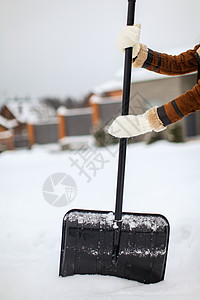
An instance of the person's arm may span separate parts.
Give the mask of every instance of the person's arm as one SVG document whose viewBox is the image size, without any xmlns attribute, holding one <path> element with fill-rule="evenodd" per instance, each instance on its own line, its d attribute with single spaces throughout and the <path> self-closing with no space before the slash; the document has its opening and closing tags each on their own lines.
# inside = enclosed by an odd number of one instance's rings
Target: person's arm
<svg viewBox="0 0 200 300">
<path fill-rule="evenodd" d="M 169 125 L 178 121 L 189 114 L 200 110 L 200 79 L 197 84 L 190 90 L 173 100 L 168 103 L 158 107 L 154 107 L 150 109 L 141 115 L 136 115 L 121 116 L 115 119 L 107 131 L 112 135 L 119 138 L 128 137 L 126 138 L 137 136 L 149 132 L 154 131 L 158 132 L 164 130 Z"/>
<path fill-rule="evenodd" d="M 178 55 L 169 55 L 164 53 L 160 53 L 147 48 L 148 47 L 140 43 L 140 35 L 141 25 L 137 24 L 133 26 L 126 26 L 122 28 L 117 37 L 116 44 L 117 48 L 122 51 L 128 47 L 132 47 L 133 49 L 132 55 L 133 59 L 133 67 L 141 67 L 161 74 L 170 75 L 180 75 L 190 73 L 198 70 L 198 61 L 200 61 L 200 45 L 195 46 L 194 49 L 189 50 Z"/>
<path fill-rule="evenodd" d="M 164 53 L 160 53 L 152 50 L 148 48 L 144 45 L 140 43 L 140 50 L 138 53 L 136 58 L 133 58 L 133 67 L 141 67 L 161 74 L 170 75 L 180 75 L 187 74 L 198 70 L 198 63 L 197 58 L 199 45 L 195 46 L 194 49 L 184 52 L 178 55 L 169 55 Z M 199 53 L 200 56 L 200 50 Z"/>
<path fill-rule="evenodd" d="M 176 122 L 189 114 L 200 110 L 200 79 L 197 84 L 193 88 L 170 102 L 159 107 L 154 107 L 145 112 L 144 114 L 135 116 L 134 115 L 122 116 L 116 118 L 107 131 L 112 135 L 120 138 L 137 136 L 153 130 L 157 132 L 164 130 L 169 125 Z M 126 45 L 131 46 L 131 41 L 133 44 L 133 67 L 142 67 L 155 72 L 168 75 L 178 75 L 185 74 L 197 71 L 199 62 L 200 65 L 200 49 L 199 45 L 195 46 L 193 50 L 189 50 L 179 55 L 174 56 L 156 52 L 149 49 L 145 46 L 141 44 L 138 46 L 140 27 L 134 28 L 134 34 L 129 32 L 133 30 L 130 26 L 127 31 L 126 27 L 119 35 L 120 45 L 121 49 L 126 48 Z"/>
<path fill-rule="evenodd" d="M 197 84 L 194 86 L 192 90 L 189 90 L 175 99 L 166 104 L 163 105 L 157 108 L 157 113 L 159 118 L 162 122 L 164 126 L 168 126 L 169 124 L 174 123 L 193 112 L 200 110 L 200 79 Z"/>
</svg>

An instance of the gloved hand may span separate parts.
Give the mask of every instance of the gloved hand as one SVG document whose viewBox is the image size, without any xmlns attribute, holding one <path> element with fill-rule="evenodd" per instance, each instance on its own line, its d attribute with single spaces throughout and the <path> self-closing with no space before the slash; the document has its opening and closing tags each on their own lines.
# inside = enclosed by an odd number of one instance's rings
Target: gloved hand
<svg viewBox="0 0 200 300">
<path fill-rule="evenodd" d="M 133 47 L 132 57 L 135 58 L 138 54 L 140 50 L 140 46 L 139 42 L 140 38 L 141 25 L 139 24 L 135 24 L 137 25 L 130 26 L 126 26 L 122 28 L 117 37 L 116 41 L 116 45 L 119 50 L 124 51 L 124 49 L 128 48 L 129 47 Z"/>
<path fill-rule="evenodd" d="M 145 133 L 150 132 L 153 130 L 150 125 L 146 115 L 146 112 L 145 114 L 139 115 L 134 115 L 120 116 L 115 119 L 108 129 L 108 133 L 116 137 L 121 138 L 127 138 L 140 135 Z"/>
<path fill-rule="evenodd" d="M 158 115 L 157 110 L 157 106 L 154 107 L 148 110 L 143 114 L 139 115 L 132 115 L 120 116 L 115 119 L 108 129 L 108 133 L 116 137 L 121 138 L 127 138 L 136 136 L 149 132 L 153 131 L 158 132 L 162 131 L 167 128 L 163 125 L 163 124 Z"/>
</svg>

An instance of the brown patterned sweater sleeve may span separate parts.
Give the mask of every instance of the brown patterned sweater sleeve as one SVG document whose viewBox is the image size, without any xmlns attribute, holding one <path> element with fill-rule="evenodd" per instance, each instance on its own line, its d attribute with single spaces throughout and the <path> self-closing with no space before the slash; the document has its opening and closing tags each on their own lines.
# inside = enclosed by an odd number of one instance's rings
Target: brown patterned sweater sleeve
<svg viewBox="0 0 200 300">
<path fill-rule="evenodd" d="M 198 63 L 200 63 L 200 49 L 199 45 L 195 46 L 193 50 L 189 50 L 179 55 L 174 56 L 162 53 L 157 52 L 150 49 L 143 45 L 141 45 L 140 51 L 138 56 L 133 63 L 133 67 L 142 67 L 147 69 L 161 74 L 170 75 L 181 75 L 190 73 L 198 70 Z M 151 123 L 155 121 L 159 118 L 163 125 L 163 128 L 167 126 L 172 123 L 174 123 L 193 112 L 200 110 L 200 79 L 197 84 L 190 90 L 173 100 L 168 103 L 156 108 L 157 112 L 156 117 L 155 117 L 155 110 L 153 115 L 151 110 L 148 117 L 151 121 Z M 161 129 L 156 126 L 155 130 L 158 131 Z"/>
<path fill-rule="evenodd" d="M 195 56 L 196 52 L 199 47 L 199 45 L 195 46 L 193 50 L 189 50 L 178 55 L 169 55 L 164 53 L 160 53 L 152 50 L 141 44 L 140 47 L 140 51 L 137 57 L 134 61 L 133 63 L 133 67 L 141 67 L 147 69 L 147 70 L 166 75 L 178 75 L 187 74 L 193 72 L 197 70 L 198 64 L 197 60 Z"/>
<path fill-rule="evenodd" d="M 165 127 L 172 123 L 174 123 L 193 112 L 200 110 L 200 79 L 197 84 L 194 86 L 192 90 L 190 90 L 176 98 L 177 99 L 173 100 L 166 104 L 157 108 L 157 113 L 159 118 L 162 122 Z"/>
</svg>

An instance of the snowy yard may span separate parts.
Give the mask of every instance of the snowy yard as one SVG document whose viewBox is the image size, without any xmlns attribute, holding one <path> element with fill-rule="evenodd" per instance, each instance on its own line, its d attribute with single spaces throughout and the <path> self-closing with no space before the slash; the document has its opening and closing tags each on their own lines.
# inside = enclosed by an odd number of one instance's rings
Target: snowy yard
<svg viewBox="0 0 200 300">
<path fill-rule="evenodd" d="M 80 208 L 114 210 L 117 167 L 117 145 L 106 149 L 96 149 L 96 155 L 103 158 L 104 162 L 97 161 L 99 170 L 87 169 L 91 179 L 84 174 L 80 175 L 77 167 L 72 165 L 71 159 L 82 159 L 78 153 L 67 151 L 51 151 L 42 147 L 36 147 L 30 151 L 22 150 L 14 152 L 6 152 L 0 155 L 0 168 L 1 172 L 0 189 L 0 237 L 0 300 L 62 300 L 66 299 L 85 300 L 91 300 L 95 299 L 108 300 L 112 299 L 119 300 L 130 299 L 143 300 L 172 300 L 176 299 L 199 300 L 200 296 L 200 156 L 200 142 L 196 141 L 183 144 L 174 144 L 163 141 L 147 146 L 141 143 L 128 146 L 124 201 L 124 211 L 139 212 L 160 213 L 166 216 L 170 224 L 170 241 L 165 280 L 156 284 L 147 285 L 123 279 L 97 275 L 78 275 L 62 278 L 58 276 L 62 222 L 62 218 L 67 210 L 74 208 Z M 42 192 L 44 182 L 51 175 L 56 173 L 65 173 L 73 177 L 77 185 L 77 194 L 74 200 L 70 205 L 63 207 L 56 207 L 49 204 L 44 198 Z"/>
</svg>

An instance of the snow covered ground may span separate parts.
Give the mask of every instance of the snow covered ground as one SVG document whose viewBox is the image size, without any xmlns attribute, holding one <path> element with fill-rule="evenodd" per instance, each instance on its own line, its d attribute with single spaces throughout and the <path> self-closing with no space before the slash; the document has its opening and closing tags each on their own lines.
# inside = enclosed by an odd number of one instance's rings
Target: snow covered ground
<svg viewBox="0 0 200 300">
<path fill-rule="evenodd" d="M 110 210 L 114 209 L 117 166 L 117 145 L 106 149 L 90 149 L 85 157 L 84 173 L 80 176 L 78 167 L 72 165 L 72 160 L 76 159 L 80 164 L 83 153 L 51 151 L 37 146 L 31 151 L 22 150 L 14 152 L 7 152 L 0 155 L 0 169 L 1 173 L 0 190 L 0 300 L 57 300 L 72 299 L 91 300 L 95 299 L 108 300 L 112 299 L 165 300 L 181 299 L 194 300 L 200 299 L 200 194 L 200 142 L 196 141 L 183 144 L 174 144 L 163 141 L 147 146 L 141 143 L 129 146 L 128 150 L 124 202 L 124 211 L 138 212 L 161 213 L 167 217 L 171 227 L 170 242 L 165 281 L 156 284 L 146 285 L 136 282 L 123 279 L 97 275 L 77 275 L 60 279 L 58 275 L 62 222 L 63 217 L 66 211 L 72 208 L 82 208 Z M 49 204 L 44 198 L 42 192 L 44 182 L 51 175 L 57 173 L 65 173 L 70 175 L 75 181 L 77 185 L 77 193 L 75 199 L 70 205 L 63 207 L 56 207 Z"/>
</svg>

